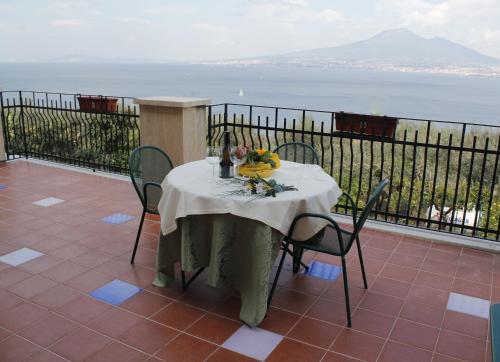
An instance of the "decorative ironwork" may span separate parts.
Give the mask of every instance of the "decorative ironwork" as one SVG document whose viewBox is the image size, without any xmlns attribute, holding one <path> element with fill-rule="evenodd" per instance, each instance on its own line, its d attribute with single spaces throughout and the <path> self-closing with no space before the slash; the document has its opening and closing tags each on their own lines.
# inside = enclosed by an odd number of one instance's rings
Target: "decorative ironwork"
<svg viewBox="0 0 500 362">
<path fill-rule="evenodd" d="M 500 126 L 482 124 L 388 117 L 393 125 L 381 126 L 378 122 L 376 131 L 364 132 L 368 124 L 351 122 L 353 129 L 346 129 L 349 123 L 336 124 L 345 114 L 335 112 L 238 104 L 220 104 L 207 107 L 208 125 L 207 140 L 210 145 L 217 144 L 224 130 L 230 131 L 235 142 L 246 146 L 272 149 L 285 142 L 298 141 L 312 145 L 318 152 L 321 166 L 338 181 L 341 188 L 352 195 L 359 210 L 363 208 L 373 187 L 384 178 L 390 178 L 389 188 L 371 214 L 372 218 L 380 221 L 494 240 L 500 239 L 500 199 L 499 180 Z M 0 113 L 8 159 L 33 157 L 100 170 L 128 174 L 127 160 L 131 151 L 140 144 L 139 115 L 130 97 L 97 97 L 104 100 L 117 98 L 116 110 L 108 104 L 82 111 L 77 97 L 96 97 L 76 94 L 22 91 L 18 92 L 0 92 Z M 348 203 L 341 203 L 333 211 L 350 215 L 353 207 Z M 360 122 L 372 121 L 373 117 L 357 115 Z M 375 122 L 386 119 L 380 116 Z"/>
<path fill-rule="evenodd" d="M 377 123 L 387 118 L 392 124 L 377 125 L 378 131 L 363 133 L 364 128 L 353 122 L 356 128 L 346 129 L 345 113 L 302 109 L 273 107 L 239 104 L 216 104 L 208 107 L 208 144 L 216 144 L 224 130 L 230 130 L 234 144 L 270 149 L 287 142 L 298 141 L 312 145 L 318 151 L 321 166 L 338 181 L 341 188 L 353 196 L 358 210 L 363 208 L 373 187 L 384 178 L 390 179 L 389 187 L 371 214 L 372 219 L 387 222 L 489 239 L 498 240 L 500 236 L 500 198 L 499 181 L 500 127 L 492 125 L 417 119 L 402 117 L 377 117 Z M 350 215 L 352 207 L 347 203 L 341 203 L 333 211 Z M 371 120 L 371 116 L 355 115 L 362 121 Z"/>
<path fill-rule="evenodd" d="M 9 91 L 0 92 L 1 118 L 4 130 L 6 150 L 8 159 L 31 157 L 106 171 L 128 174 L 128 156 L 133 149 L 140 145 L 139 116 L 136 108 L 132 103 L 132 98 L 122 97 L 84 96 L 76 94 L 24 91 L 9 92 Z"/>
</svg>

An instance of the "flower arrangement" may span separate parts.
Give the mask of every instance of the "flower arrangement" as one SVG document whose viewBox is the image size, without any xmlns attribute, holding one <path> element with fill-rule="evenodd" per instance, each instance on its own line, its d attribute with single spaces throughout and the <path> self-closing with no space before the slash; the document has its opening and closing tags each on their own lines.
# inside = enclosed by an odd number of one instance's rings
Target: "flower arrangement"
<svg viewBox="0 0 500 362">
<path fill-rule="evenodd" d="M 274 168 L 276 167 L 276 163 L 274 159 L 273 158 L 273 153 L 267 150 L 263 149 L 254 149 L 256 150 L 251 150 L 247 152 L 247 159 L 246 163 L 250 165 L 254 166 L 260 162 L 261 163 L 267 164 L 272 165 L 270 166 Z"/>
<path fill-rule="evenodd" d="M 258 176 L 254 178 L 250 178 L 246 183 L 246 187 L 250 190 L 251 195 L 261 195 L 262 197 L 266 197 L 270 196 L 275 197 L 277 193 L 288 191 L 295 191 L 299 190 L 295 187 L 277 183 L 275 179 L 266 180 Z"/>
<path fill-rule="evenodd" d="M 240 166 L 239 171 L 239 175 L 254 178 L 258 176 L 262 178 L 270 176 L 276 169 L 280 167 L 280 160 L 278 155 L 268 150 L 262 149 L 253 149 L 255 150 L 242 149 L 240 152 L 242 155 L 245 151 L 246 160 L 244 164 Z"/>
<path fill-rule="evenodd" d="M 218 195 L 223 197 L 232 196 L 254 196 L 250 201 L 254 199 L 269 197 L 275 197 L 279 193 L 287 191 L 295 191 L 299 190 L 295 186 L 280 184 L 275 179 L 266 180 L 258 175 L 257 176 L 246 179 L 235 178 L 228 182 L 238 185 L 237 189 L 228 191 Z"/>
</svg>

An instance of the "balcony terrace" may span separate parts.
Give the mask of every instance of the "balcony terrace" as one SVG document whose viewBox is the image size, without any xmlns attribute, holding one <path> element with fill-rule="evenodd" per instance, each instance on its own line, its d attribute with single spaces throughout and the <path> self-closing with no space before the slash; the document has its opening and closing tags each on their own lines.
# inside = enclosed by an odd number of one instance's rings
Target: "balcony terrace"
<svg viewBox="0 0 500 362">
<path fill-rule="evenodd" d="M 172 288 L 156 288 L 151 285 L 155 271 L 155 254 L 159 230 L 159 221 L 150 217 L 146 222 L 135 265 L 129 263 L 141 207 L 130 181 L 21 160 L 0 163 L 0 257 L 19 250 L 33 249 L 37 254 L 19 254 L 18 259 L 4 259 L 0 264 L 0 360 L 5 361 L 144 361 L 183 361 L 187 360 L 242 361 L 252 359 L 227 349 L 232 348 L 243 353 L 257 349 L 269 351 L 268 361 L 343 361 L 352 360 L 375 361 L 490 361 L 488 321 L 482 308 L 466 308 L 459 312 L 447 308 L 450 297 L 471 296 L 488 302 L 500 302 L 500 257 L 492 253 L 415 238 L 411 235 L 393 234 L 364 229 L 361 238 L 370 287 L 364 291 L 356 253 L 351 253 L 348 263 L 353 320 L 353 327 L 347 329 L 341 276 L 334 282 L 285 270 L 268 316 L 259 327 L 278 336 L 276 341 L 256 342 L 257 336 L 226 342 L 237 331 L 246 329 L 238 319 L 239 298 L 206 285 L 202 274 L 185 293 L 179 285 Z M 90 293 L 117 278 L 143 289 L 117 307 L 92 297 Z M 106 224 L 101 218 L 118 213 L 133 216 L 133 220 L 118 224 Z M 308 252 L 305 261 L 317 260 L 338 265 L 341 259 Z M 40 206 L 40 201 L 49 198 L 63 200 L 50 206 Z"/>
<path fill-rule="evenodd" d="M 0 91 L 0 361 L 243 361 L 256 359 L 271 361 L 491 361 L 489 306 L 500 301 L 500 254 L 496 254 L 500 232 L 500 196 L 498 170 L 500 155 L 500 128 L 474 124 L 348 114 L 332 112 L 235 104 L 206 105 L 199 99 L 193 103 L 151 98 L 142 103 L 140 116 L 131 99 L 118 98 L 113 106 L 93 107 L 94 97 L 86 97 L 89 109 L 84 109 L 80 94 Z M 258 328 L 250 329 L 239 320 L 241 300 L 237 294 L 208 286 L 206 271 L 185 292 L 179 279 L 170 288 L 153 287 L 161 219 L 147 214 L 134 265 L 129 262 L 143 208 L 129 179 L 127 159 L 132 150 L 142 144 L 153 144 L 167 151 L 176 165 L 203 158 L 204 146 L 218 144 L 223 131 L 229 131 L 237 144 L 270 150 L 284 142 L 301 141 L 317 149 L 322 168 L 338 182 L 340 188 L 353 196 L 355 206 L 339 202 L 332 211 L 335 219 L 348 222 L 354 211 L 362 210 L 373 187 L 384 177 L 391 181 L 360 236 L 369 287 L 364 289 L 359 259 L 356 252 L 346 255 L 352 314 L 352 328 L 347 327 L 342 274 L 329 278 L 292 272 L 292 259 L 287 259 L 270 309 Z M 341 264 L 341 258 L 308 251 L 302 261 L 323 263 L 332 269 Z"/>
</svg>

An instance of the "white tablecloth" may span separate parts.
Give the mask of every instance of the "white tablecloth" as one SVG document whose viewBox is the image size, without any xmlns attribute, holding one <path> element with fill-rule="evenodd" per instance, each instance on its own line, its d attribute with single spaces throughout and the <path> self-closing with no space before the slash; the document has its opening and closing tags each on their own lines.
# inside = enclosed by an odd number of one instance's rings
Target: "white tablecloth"
<svg viewBox="0 0 500 362">
<path fill-rule="evenodd" d="M 169 234 L 177 228 L 176 219 L 192 215 L 229 213 L 241 217 L 257 220 L 277 230 L 286 236 L 295 216 L 306 212 L 324 214 L 329 214 L 342 192 L 335 180 L 324 172 L 322 168 L 316 165 L 305 165 L 293 162 L 281 161 L 281 167 L 270 178 L 274 179 L 279 183 L 295 186 L 299 191 L 289 191 L 278 193 L 275 198 L 271 197 L 255 199 L 251 196 L 227 196 L 227 191 L 235 190 L 236 186 L 232 183 L 218 178 L 216 182 L 210 182 L 212 173 L 212 166 L 203 160 L 189 163 L 174 168 L 167 176 L 162 183 L 163 194 L 158 207 L 161 220 L 161 230 L 164 235 Z M 322 219 L 308 219 L 303 220 L 297 227 L 293 237 L 298 240 L 305 240 L 313 236 L 326 226 L 327 222 Z"/>
</svg>

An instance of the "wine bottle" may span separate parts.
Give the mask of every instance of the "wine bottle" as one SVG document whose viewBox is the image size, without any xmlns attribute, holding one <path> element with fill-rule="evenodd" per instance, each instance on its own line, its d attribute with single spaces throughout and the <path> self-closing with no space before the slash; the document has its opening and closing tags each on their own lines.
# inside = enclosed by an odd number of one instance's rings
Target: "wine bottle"
<svg viewBox="0 0 500 362">
<path fill-rule="evenodd" d="M 233 162 L 231 161 L 230 154 L 231 147 L 230 140 L 230 131 L 225 131 L 223 135 L 223 146 L 221 154 L 220 169 L 220 178 L 229 178 L 234 177 L 234 173 Z"/>
</svg>

